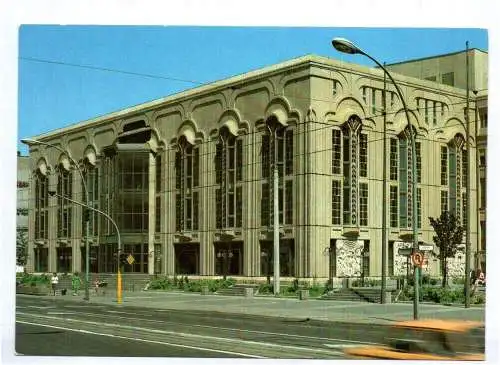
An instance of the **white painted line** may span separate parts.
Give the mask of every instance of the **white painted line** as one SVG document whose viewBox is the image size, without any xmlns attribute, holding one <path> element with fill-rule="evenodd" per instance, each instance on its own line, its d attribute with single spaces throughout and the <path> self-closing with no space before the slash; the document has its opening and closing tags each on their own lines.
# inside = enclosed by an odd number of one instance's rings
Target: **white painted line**
<svg viewBox="0 0 500 365">
<path fill-rule="evenodd" d="M 336 338 L 324 337 L 309 336 L 293 334 L 271 332 L 265 331 L 261 331 L 244 329 L 240 329 L 228 327 L 213 326 L 207 325 L 194 324 L 190 324 L 191 327 L 206 328 L 220 330 L 237 331 L 245 333 L 249 333 L 265 335 L 275 335 L 284 337 L 295 338 L 309 339 L 316 340 L 322 340 L 344 342 L 363 344 L 370 345 L 379 345 L 377 343 L 362 341 L 340 339 Z M 147 322 L 159 323 L 166 324 L 179 324 L 171 321 L 166 321 L 146 319 L 139 318 L 139 320 Z M 93 317 L 106 317 L 102 314 L 98 314 L 82 313 L 82 314 Z M 130 317 L 114 316 L 114 318 L 123 319 L 130 319 Z M 159 311 L 171 311 L 169 310 L 156 310 Z M 317 317 L 322 318 L 327 319 L 327 317 Z"/>
<path fill-rule="evenodd" d="M 325 346 L 331 348 L 339 349 L 344 348 L 353 348 L 360 347 L 360 345 L 358 344 L 322 344 Z"/>
<path fill-rule="evenodd" d="M 131 315 L 130 314 L 132 313 L 128 312 L 120 311 L 109 310 L 106 312 L 112 313 L 127 314 Z"/>
<path fill-rule="evenodd" d="M 57 307 L 51 306 L 36 306 L 31 305 L 27 306 L 30 308 L 41 309 L 48 309 L 55 308 Z"/>
<path fill-rule="evenodd" d="M 47 312 L 47 314 L 54 315 L 70 315 L 79 314 L 76 312 Z"/>
<path fill-rule="evenodd" d="M 137 341 L 150 343 L 161 344 L 170 346 L 175 347 L 186 348 L 210 352 L 220 353 L 239 356 L 254 358 L 266 358 L 261 356 L 252 355 L 229 351 L 222 350 L 218 350 L 194 346 L 185 345 L 168 343 L 169 342 L 142 339 L 111 334 L 107 334 L 90 331 L 86 330 L 70 328 L 50 325 L 44 324 L 40 324 L 16 320 L 16 322 L 25 324 L 45 327 L 83 333 L 115 338 Z"/>
</svg>

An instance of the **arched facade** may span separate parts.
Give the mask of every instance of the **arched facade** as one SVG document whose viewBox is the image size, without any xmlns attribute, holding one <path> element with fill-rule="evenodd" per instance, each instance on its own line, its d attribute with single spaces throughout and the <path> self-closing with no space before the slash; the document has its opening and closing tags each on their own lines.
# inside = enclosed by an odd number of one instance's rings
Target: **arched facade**
<svg viewBox="0 0 500 365">
<path fill-rule="evenodd" d="M 412 180 L 418 179 L 418 218 L 419 242 L 432 243 L 432 231 L 426 217 L 439 215 L 444 203 L 463 213 L 465 159 L 463 133 L 463 111 L 454 105 L 462 93 L 424 88 L 413 79 L 401 79 L 417 144 L 415 152 L 411 149 L 407 117 L 394 89 L 387 86 L 385 109 L 383 103 L 383 74 L 350 70 L 348 65 L 309 56 L 295 61 L 303 67 L 283 66 L 233 78 L 213 86 L 191 91 L 96 120 L 89 126 L 81 125 L 44 137 L 47 142 L 64 145 L 69 155 L 78 162 L 86 183 L 86 192 L 76 167 L 63 155 L 54 154 L 50 147 L 31 146 L 31 157 L 33 161 L 32 202 L 29 244 L 33 259 L 29 263 L 30 271 L 85 271 L 85 242 L 90 241 L 90 272 L 111 273 L 116 271 L 117 238 L 113 225 L 97 213 L 90 213 L 88 230 L 81 207 L 47 196 L 49 186 L 57 186 L 59 195 L 67 194 L 109 214 L 115 220 L 122 234 L 122 251 L 134 257 L 134 262 L 126 266 L 125 273 L 203 276 L 265 277 L 273 274 L 273 222 L 279 220 L 281 275 L 288 278 L 319 278 L 351 276 L 380 276 L 381 204 L 387 204 L 390 275 L 398 275 L 404 271 L 404 259 L 396 252 L 409 244 L 407 234 L 412 228 Z M 382 160 L 385 155 L 387 164 L 387 202 L 381 202 Z M 415 111 L 425 98 L 444 110 L 427 114 Z M 415 153 L 417 161 L 417 176 L 413 176 L 410 167 Z M 278 194 L 278 215 L 274 217 L 273 198 Z M 273 188 L 274 170 L 278 171 L 278 191 Z M 438 272 L 437 264 L 430 262 L 428 270 Z M 446 152 L 446 175 L 443 170 L 444 148 Z M 383 151 L 383 138 L 387 141 L 387 151 Z M 60 256 L 71 257 L 60 263 Z M 383 136 L 384 122 L 388 132 Z"/>
</svg>

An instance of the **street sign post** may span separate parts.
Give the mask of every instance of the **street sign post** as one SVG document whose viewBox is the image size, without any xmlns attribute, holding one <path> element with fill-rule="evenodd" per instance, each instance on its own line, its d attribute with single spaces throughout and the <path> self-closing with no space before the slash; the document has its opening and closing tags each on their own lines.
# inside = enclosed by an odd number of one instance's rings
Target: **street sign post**
<svg viewBox="0 0 500 365">
<path fill-rule="evenodd" d="M 419 250 L 422 251 L 432 251 L 434 250 L 434 246 L 432 245 L 424 244 L 420 244 L 419 246 Z"/>
<path fill-rule="evenodd" d="M 411 248 L 401 248 L 398 250 L 398 254 L 401 255 L 406 256 L 410 256 L 412 253 L 413 249 Z"/>
</svg>

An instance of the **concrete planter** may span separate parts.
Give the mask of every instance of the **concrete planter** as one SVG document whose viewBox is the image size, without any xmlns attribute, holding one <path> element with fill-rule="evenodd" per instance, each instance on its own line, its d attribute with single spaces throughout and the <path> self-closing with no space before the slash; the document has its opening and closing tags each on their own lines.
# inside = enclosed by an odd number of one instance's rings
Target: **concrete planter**
<svg viewBox="0 0 500 365">
<path fill-rule="evenodd" d="M 307 300 L 309 297 L 309 290 L 299 290 L 299 300 Z"/>
<path fill-rule="evenodd" d="M 39 295 L 47 295 L 52 294 L 51 290 L 48 286 L 44 285 L 39 285 L 41 286 L 18 286 L 16 289 L 16 293 L 18 294 Z"/>
</svg>

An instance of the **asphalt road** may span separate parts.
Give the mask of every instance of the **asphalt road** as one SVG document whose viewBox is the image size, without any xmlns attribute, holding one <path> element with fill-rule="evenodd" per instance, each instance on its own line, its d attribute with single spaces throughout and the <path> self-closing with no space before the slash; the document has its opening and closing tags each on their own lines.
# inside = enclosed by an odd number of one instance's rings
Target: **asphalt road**
<svg viewBox="0 0 500 365">
<path fill-rule="evenodd" d="M 27 355 L 106 356 L 191 357 L 203 358 L 226 357 L 240 358 L 319 359 L 345 359 L 344 350 L 349 347 L 384 344 L 391 331 L 387 325 L 378 324 L 333 322 L 307 319 L 297 319 L 218 312 L 152 308 L 90 303 L 78 301 L 65 301 L 38 297 L 18 296 L 16 302 L 16 352 Z"/>
<path fill-rule="evenodd" d="M 113 356 L 211 357 L 333 359 L 344 358 L 343 351 L 346 347 L 368 344 L 381 343 L 385 336 L 386 326 L 332 323 L 312 320 L 291 320 L 245 315 L 228 314 L 202 311 L 186 311 L 132 307 L 119 307 L 108 305 L 55 301 L 48 298 L 32 297 L 17 297 L 16 308 L 16 352 L 27 355 Z"/>
</svg>

